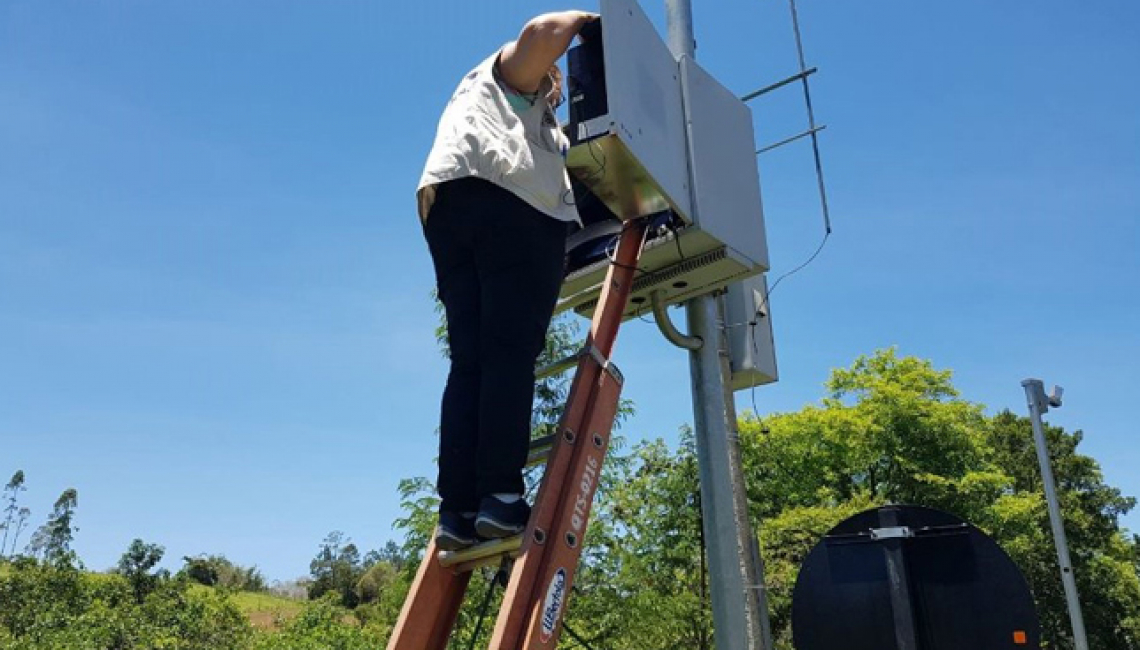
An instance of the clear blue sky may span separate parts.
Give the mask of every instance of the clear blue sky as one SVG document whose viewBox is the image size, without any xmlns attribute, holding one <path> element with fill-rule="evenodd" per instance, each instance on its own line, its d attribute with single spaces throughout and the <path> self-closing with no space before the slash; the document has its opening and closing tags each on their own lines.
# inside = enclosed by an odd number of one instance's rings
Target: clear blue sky
<svg viewBox="0 0 1140 650">
<path fill-rule="evenodd" d="M 135 536 L 165 545 L 173 568 L 183 554 L 222 553 L 280 580 L 301 576 L 326 532 L 341 529 L 366 549 L 392 538 L 399 478 L 433 474 L 434 431 L 445 366 L 433 341 L 432 274 L 411 198 L 441 109 L 460 75 L 516 33 L 530 15 L 567 6 L 544 1 L 457 2 L 45 2 L 6 0 L 0 3 L 0 474 L 25 469 L 37 526 L 63 488 L 80 491 L 77 549 L 90 568 L 110 567 Z M 820 398 L 828 370 L 888 345 L 952 369 L 966 399 L 1025 412 L 1020 380 L 1032 375 L 1067 387 L 1065 407 L 1048 415 L 1052 422 L 1087 432 L 1083 451 L 1099 459 L 1111 484 L 1140 496 L 1136 369 L 1140 364 L 1140 89 L 1140 8 L 1133 1 L 800 2 L 809 63 L 821 67 L 813 84 L 836 233 L 818 262 L 782 285 L 772 299 L 782 382 L 755 393 L 761 413 L 794 410 Z M 796 71 L 788 8 L 782 0 L 693 0 L 699 61 L 741 95 Z M 687 358 L 644 323 L 625 328 L 616 351 L 639 415 L 624 429 L 628 438 L 667 437 L 691 419 Z M 813 250 L 822 232 L 808 144 L 801 142 L 760 158 L 774 273 L 794 267 Z M 753 105 L 760 145 L 803 130 L 802 97 L 791 87 Z M 663 5 L 642 3 L 661 26 Z"/>
</svg>

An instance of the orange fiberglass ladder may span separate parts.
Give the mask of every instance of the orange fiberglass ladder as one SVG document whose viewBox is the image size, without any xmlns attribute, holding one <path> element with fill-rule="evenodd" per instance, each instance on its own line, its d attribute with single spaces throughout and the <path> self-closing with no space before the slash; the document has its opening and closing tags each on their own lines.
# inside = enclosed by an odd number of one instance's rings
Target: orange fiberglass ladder
<svg viewBox="0 0 1140 650">
<path fill-rule="evenodd" d="M 564 414 L 551 444 L 545 471 L 527 528 L 521 536 L 489 542 L 456 552 L 443 553 L 430 541 L 386 650 L 445 650 L 473 570 L 515 557 L 514 564 L 489 646 L 491 650 L 530 650 L 556 647 L 562 625 L 562 619 L 578 565 L 590 511 L 619 403 L 623 377 L 609 360 L 629 297 L 642 247 L 646 226 L 644 218 L 626 222 L 604 283 L 584 350 L 578 355 L 577 368 Z"/>
</svg>

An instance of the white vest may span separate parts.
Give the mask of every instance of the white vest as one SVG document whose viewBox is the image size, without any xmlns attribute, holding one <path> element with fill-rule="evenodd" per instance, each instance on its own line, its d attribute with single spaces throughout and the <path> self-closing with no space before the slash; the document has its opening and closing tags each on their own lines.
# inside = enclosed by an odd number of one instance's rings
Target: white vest
<svg viewBox="0 0 1140 650">
<path fill-rule="evenodd" d="M 496 52 L 465 76 L 454 93 L 439 122 L 436 137 L 417 189 L 420 217 L 424 222 L 434 198 L 434 186 L 445 181 L 474 176 L 493 182 L 510 191 L 544 214 L 563 221 L 579 221 L 565 164 L 565 153 L 569 145 L 545 99 L 549 82 L 544 83 L 534 104 L 519 112 L 513 108 L 495 74 Z"/>
</svg>

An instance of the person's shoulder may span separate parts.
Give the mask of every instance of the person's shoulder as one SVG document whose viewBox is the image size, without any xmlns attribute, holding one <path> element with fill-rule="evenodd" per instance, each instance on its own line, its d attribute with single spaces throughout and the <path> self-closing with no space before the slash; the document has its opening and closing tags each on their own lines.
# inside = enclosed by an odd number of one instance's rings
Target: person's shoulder
<svg viewBox="0 0 1140 650">
<path fill-rule="evenodd" d="M 474 68 L 472 72 L 485 72 L 492 75 L 497 79 L 501 77 L 501 60 L 504 52 L 510 44 L 508 43 L 497 49 L 484 59 Z"/>
</svg>

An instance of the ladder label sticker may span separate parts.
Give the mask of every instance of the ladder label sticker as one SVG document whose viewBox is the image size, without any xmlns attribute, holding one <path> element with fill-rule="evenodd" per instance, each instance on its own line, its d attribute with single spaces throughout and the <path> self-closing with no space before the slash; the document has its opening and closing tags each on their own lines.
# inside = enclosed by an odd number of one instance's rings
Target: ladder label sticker
<svg viewBox="0 0 1140 650">
<path fill-rule="evenodd" d="M 541 641 L 545 644 L 551 639 L 560 616 L 565 597 L 565 590 L 567 574 L 565 568 L 559 568 L 553 577 L 547 591 L 544 603 L 542 616 Z"/>
<path fill-rule="evenodd" d="M 590 503 L 600 464 L 599 460 L 594 455 L 589 455 L 579 483 L 579 490 L 575 502 L 571 520 L 571 524 L 575 532 L 582 535 L 585 522 L 586 511 Z"/>
</svg>

